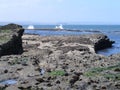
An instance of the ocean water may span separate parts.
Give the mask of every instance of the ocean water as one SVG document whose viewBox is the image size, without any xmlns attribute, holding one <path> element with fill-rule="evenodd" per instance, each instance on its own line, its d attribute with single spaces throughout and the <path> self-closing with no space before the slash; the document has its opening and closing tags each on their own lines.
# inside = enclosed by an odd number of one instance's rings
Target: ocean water
<svg viewBox="0 0 120 90">
<path fill-rule="evenodd" d="M 108 49 L 101 50 L 96 53 L 101 54 L 108 56 L 114 54 L 120 53 L 120 25 L 63 25 L 63 27 L 65 30 L 58 31 L 48 30 L 25 30 L 25 33 L 33 34 L 37 34 L 45 36 L 52 35 L 78 35 L 85 34 L 98 33 L 102 33 L 108 36 L 111 40 L 115 41 L 115 42 L 111 48 L 106 48 Z M 34 25 L 35 28 L 55 28 L 56 25 Z M 27 25 L 23 25 L 24 28 L 26 28 L 29 26 Z M 73 31 L 68 31 L 68 30 L 72 30 Z"/>
</svg>

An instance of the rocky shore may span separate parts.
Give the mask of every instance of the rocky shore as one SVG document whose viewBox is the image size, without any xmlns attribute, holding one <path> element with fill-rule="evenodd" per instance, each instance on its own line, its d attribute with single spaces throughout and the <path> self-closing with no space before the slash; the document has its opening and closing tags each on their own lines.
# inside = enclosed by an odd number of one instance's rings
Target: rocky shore
<svg viewBox="0 0 120 90">
<path fill-rule="evenodd" d="M 79 36 L 42 36 L 34 35 L 20 34 L 22 44 L 19 45 L 22 46 L 23 51 L 20 55 L 20 53 L 10 53 L 10 55 L 1 54 L 0 61 L 0 90 L 119 90 L 120 88 L 120 54 L 113 55 L 109 56 L 105 56 L 101 55 L 95 53 L 96 51 L 104 48 L 111 47 L 114 42 L 110 40 L 109 39 L 106 35 L 100 34 L 81 35 Z M 16 47 L 21 51 L 20 47 Z M 19 30 L 21 31 L 21 27 Z M 17 41 L 16 44 L 18 43 Z"/>
</svg>

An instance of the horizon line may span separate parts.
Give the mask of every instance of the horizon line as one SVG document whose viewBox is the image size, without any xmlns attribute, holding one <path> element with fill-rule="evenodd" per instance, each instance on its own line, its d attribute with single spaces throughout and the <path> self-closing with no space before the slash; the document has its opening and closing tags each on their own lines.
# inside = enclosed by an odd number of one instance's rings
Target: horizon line
<svg viewBox="0 0 120 90">
<path fill-rule="evenodd" d="M 50 22 L 52 23 L 48 22 L 42 22 L 44 23 L 39 22 L 35 22 L 23 21 L 9 22 L 5 21 L 7 22 L 0 22 L 0 26 L 1 25 L 12 23 L 17 24 L 28 25 L 32 24 L 33 25 L 41 25 L 39 24 L 44 25 L 56 25 L 60 24 L 67 25 L 120 25 L 120 23 L 108 23 L 102 22 L 104 23 L 100 22 Z"/>
</svg>

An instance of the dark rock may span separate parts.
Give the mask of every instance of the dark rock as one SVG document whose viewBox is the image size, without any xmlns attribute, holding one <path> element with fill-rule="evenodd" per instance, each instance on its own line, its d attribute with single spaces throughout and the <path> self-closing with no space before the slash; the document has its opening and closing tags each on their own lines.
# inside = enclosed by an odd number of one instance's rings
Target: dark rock
<svg viewBox="0 0 120 90">
<path fill-rule="evenodd" d="M 102 90 L 106 90 L 107 89 L 106 86 L 102 86 L 102 88 L 101 86 Z"/>
<path fill-rule="evenodd" d="M 120 89 L 120 83 L 116 83 L 118 84 L 115 84 L 116 89 Z"/>
<path fill-rule="evenodd" d="M 58 80 L 57 79 L 56 84 L 60 84 L 60 81 Z"/>
<path fill-rule="evenodd" d="M 24 28 L 23 30 L 22 26 L 14 24 L 8 24 L 8 25 L 0 27 L 0 39 L 1 37 L 0 42 L 0 56 L 14 54 L 21 54 L 23 52 L 22 41 L 22 36 L 24 32 Z"/>
<path fill-rule="evenodd" d="M 38 78 L 35 80 L 41 83 L 44 82 L 44 79 L 40 78 Z"/>
<path fill-rule="evenodd" d="M 17 71 L 20 71 L 24 68 L 17 68 Z"/>
<path fill-rule="evenodd" d="M 32 86 L 27 85 L 23 85 L 17 88 L 21 89 L 19 90 L 31 90 Z"/>
<path fill-rule="evenodd" d="M 72 85 L 77 81 L 79 80 L 79 76 L 75 75 L 76 76 L 73 76 L 71 80 L 68 82 Z"/>
<path fill-rule="evenodd" d="M 50 83 L 48 83 L 47 86 L 49 87 L 54 86 Z"/>
<path fill-rule="evenodd" d="M 65 73 L 65 76 L 69 76 L 69 74 L 67 73 Z"/>
<path fill-rule="evenodd" d="M 88 85 L 91 85 L 91 82 L 87 82 Z"/>
<path fill-rule="evenodd" d="M 83 73 L 81 72 L 74 72 L 74 74 L 78 76 L 83 75 Z"/>
<path fill-rule="evenodd" d="M 47 80 L 51 80 L 51 77 L 48 77 Z"/>
<path fill-rule="evenodd" d="M 3 26 L 0 27 L 0 30 L 10 29 L 14 29 L 23 28 L 21 27 L 23 26 L 12 23 L 10 23 L 10 24 Z"/>
<path fill-rule="evenodd" d="M 8 73 L 8 72 L 7 68 L 5 71 L 4 69 L 4 73 Z"/>
<path fill-rule="evenodd" d="M 120 68 L 117 68 L 113 71 L 120 72 Z"/>
<path fill-rule="evenodd" d="M 106 35 L 102 34 L 94 34 L 94 35 L 90 37 L 93 42 L 95 51 L 101 50 L 107 48 L 112 47 L 112 44 L 116 42 L 110 40 Z"/>
</svg>

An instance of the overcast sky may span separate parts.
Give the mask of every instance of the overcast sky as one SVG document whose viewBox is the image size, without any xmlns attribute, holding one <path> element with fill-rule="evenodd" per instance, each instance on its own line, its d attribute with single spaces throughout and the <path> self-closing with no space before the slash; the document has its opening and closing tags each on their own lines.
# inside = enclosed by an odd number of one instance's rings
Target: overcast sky
<svg viewBox="0 0 120 90">
<path fill-rule="evenodd" d="M 28 22 L 47 23 L 56 23 L 60 22 L 73 23 L 84 23 L 88 24 L 92 23 L 105 24 L 120 24 L 120 0 L 0 0 L 0 22 Z"/>
</svg>

